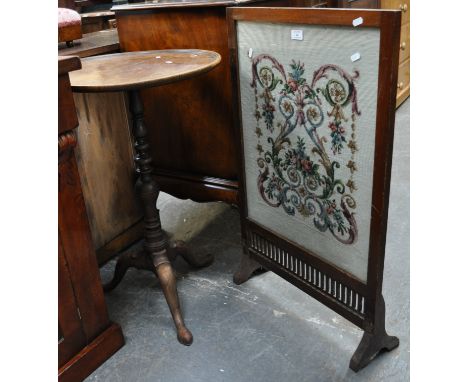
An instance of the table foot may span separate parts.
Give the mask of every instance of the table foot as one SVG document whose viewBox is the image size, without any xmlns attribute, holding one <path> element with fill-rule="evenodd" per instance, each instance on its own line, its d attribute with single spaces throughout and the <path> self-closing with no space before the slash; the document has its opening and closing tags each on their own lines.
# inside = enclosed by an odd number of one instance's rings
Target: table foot
<svg viewBox="0 0 468 382">
<path fill-rule="evenodd" d="M 177 332 L 177 337 L 180 343 L 189 346 L 193 341 L 193 337 L 191 333 L 186 327 L 183 320 L 178 297 L 176 283 L 176 278 L 170 262 L 159 263 L 156 267 L 144 250 L 138 252 L 127 253 L 120 256 L 117 262 L 113 278 L 110 282 L 104 285 L 104 291 L 108 292 L 112 290 L 121 282 L 129 268 L 152 271 L 158 278 L 175 324 Z M 157 257 L 159 259 L 168 257 L 168 254 L 165 253 Z"/>
<path fill-rule="evenodd" d="M 177 291 L 176 280 L 173 270 L 170 263 L 163 263 L 155 267 L 155 272 L 159 279 L 176 328 L 178 341 L 182 344 L 188 346 L 192 344 L 193 340 L 192 334 L 185 326 L 181 312 Z"/>
</svg>

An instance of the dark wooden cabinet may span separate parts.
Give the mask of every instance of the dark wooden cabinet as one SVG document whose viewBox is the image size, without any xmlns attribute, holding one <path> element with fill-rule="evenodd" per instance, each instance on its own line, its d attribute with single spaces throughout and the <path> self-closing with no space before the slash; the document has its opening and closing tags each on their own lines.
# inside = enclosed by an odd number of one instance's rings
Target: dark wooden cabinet
<svg viewBox="0 0 468 382">
<path fill-rule="evenodd" d="M 349 8 L 370 9 L 375 9 L 380 7 L 380 0 L 329 0 L 329 6 L 333 8 Z"/>
<path fill-rule="evenodd" d="M 236 204 L 238 184 L 232 117 L 232 100 L 226 15 L 226 8 L 236 6 L 323 6 L 326 2 L 315 0 L 246 0 L 242 1 L 226 0 L 184 1 L 164 0 L 157 3 L 130 4 L 112 8 L 116 15 L 121 52 L 170 49 L 204 49 L 218 52 L 222 57 L 222 62 L 218 67 L 206 75 L 186 81 L 150 89 L 145 89 L 141 93 L 146 112 L 145 121 L 149 131 L 148 137 L 151 145 L 157 179 L 162 190 L 180 198 L 202 201 L 219 200 Z"/>
<path fill-rule="evenodd" d="M 135 172 L 133 158 L 133 148 L 130 137 L 130 118 L 128 114 L 126 94 L 120 92 L 95 93 L 77 93 L 73 94 L 79 126 L 76 133 L 79 144 L 75 149 L 75 153 L 93 241 L 99 264 L 103 263 L 120 251 L 143 236 L 142 213 L 134 193 L 134 184 Z M 118 52 L 120 48 L 116 29 L 86 34 L 75 47 L 69 48 L 59 45 L 58 55 L 75 55 L 81 58 Z"/>
<path fill-rule="evenodd" d="M 59 57 L 58 68 L 58 109 L 59 113 L 58 150 L 58 185 L 59 189 L 58 208 L 58 288 L 58 341 L 59 381 L 80 381 L 85 378 L 124 344 L 123 335 L 120 326 L 109 320 L 98 268 L 91 237 L 74 150 L 77 143 L 75 132 L 78 123 L 68 73 L 81 67 L 79 57 Z"/>
</svg>

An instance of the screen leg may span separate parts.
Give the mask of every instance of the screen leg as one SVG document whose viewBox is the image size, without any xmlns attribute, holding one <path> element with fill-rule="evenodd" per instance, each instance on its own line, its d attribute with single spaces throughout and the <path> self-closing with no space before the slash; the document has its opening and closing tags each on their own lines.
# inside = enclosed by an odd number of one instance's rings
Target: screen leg
<svg viewBox="0 0 468 382">
<path fill-rule="evenodd" d="M 360 343 L 351 360 L 349 366 L 353 371 L 357 372 L 368 365 L 375 357 L 383 351 L 390 351 L 399 346 L 399 340 L 397 337 L 388 335 L 385 329 L 385 303 L 382 295 L 381 295 L 376 305 L 376 317 L 375 324 L 372 331 L 365 331 Z"/>
</svg>

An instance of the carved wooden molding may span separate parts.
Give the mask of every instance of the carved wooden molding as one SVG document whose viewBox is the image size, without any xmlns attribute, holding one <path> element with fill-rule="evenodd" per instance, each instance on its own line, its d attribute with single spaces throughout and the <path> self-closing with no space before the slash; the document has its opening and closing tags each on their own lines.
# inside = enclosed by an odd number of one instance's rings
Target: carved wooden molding
<svg viewBox="0 0 468 382">
<path fill-rule="evenodd" d="M 67 151 L 72 149 L 76 146 L 77 142 L 77 139 L 75 134 L 74 131 L 68 131 L 58 136 L 58 150 L 59 156 L 63 154 Z"/>
</svg>

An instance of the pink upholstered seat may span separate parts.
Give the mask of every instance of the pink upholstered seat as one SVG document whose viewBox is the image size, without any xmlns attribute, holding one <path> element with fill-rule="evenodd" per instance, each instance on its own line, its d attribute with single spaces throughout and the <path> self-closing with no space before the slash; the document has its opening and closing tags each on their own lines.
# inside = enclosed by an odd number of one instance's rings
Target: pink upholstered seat
<svg viewBox="0 0 468 382">
<path fill-rule="evenodd" d="M 73 25 L 81 24 L 81 17 L 78 12 L 75 11 L 70 9 L 64 8 L 58 8 L 58 26 L 59 28 Z"/>
<path fill-rule="evenodd" d="M 70 9 L 64 8 L 58 8 L 58 42 L 67 42 L 68 47 L 69 46 L 73 45 L 73 40 L 79 39 L 82 37 L 81 22 L 81 17 L 78 12 Z"/>
</svg>

